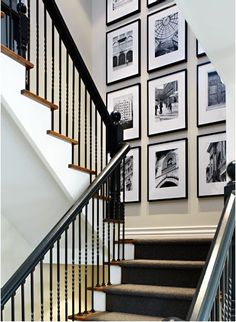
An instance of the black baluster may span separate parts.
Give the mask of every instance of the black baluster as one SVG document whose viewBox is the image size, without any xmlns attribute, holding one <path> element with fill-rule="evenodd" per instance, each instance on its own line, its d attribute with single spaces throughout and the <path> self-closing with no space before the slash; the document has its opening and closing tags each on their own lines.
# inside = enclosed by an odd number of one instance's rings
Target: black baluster
<svg viewBox="0 0 236 322">
<path fill-rule="evenodd" d="M 120 222 L 118 222 L 118 244 L 117 257 L 117 261 L 120 261 Z"/>
<path fill-rule="evenodd" d="M 25 296 L 24 287 L 24 283 L 22 283 L 21 286 L 21 317 L 22 321 L 25 321 Z"/>
<path fill-rule="evenodd" d="M 22 14 L 22 4 L 21 0 L 19 0 L 18 4 L 17 5 L 17 9 L 19 16 L 18 34 L 17 45 L 18 55 L 22 56 L 23 52 L 22 51 L 22 18 L 21 20 Z M 17 32 L 18 31 L 14 32 L 17 33 Z"/>
<path fill-rule="evenodd" d="M 57 242 L 57 320 L 60 321 L 60 239 L 58 239 Z"/>
<path fill-rule="evenodd" d="M 1 308 L 1 321 L 4 321 L 4 317 L 3 310 L 4 312 L 4 308 L 5 307 Z"/>
<path fill-rule="evenodd" d="M 59 37 L 59 132 L 61 135 L 62 131 L 62 41 L 60 35 Z"/>
<path fill-rule="evenodd" d="M 82 315 L 81 302 L 81 284 L 82 280 L 81 271 L 81 212 L 78 217 L 78 248 L 79 252 L 78 269 L 78 279 L 79 283 L 78 292 L 79 310 L 79 315 Z"/>
<path fill-rule="evenodd" d="M 99 287 L 100 285 L 99 274 L 100 276 L 100 240 L 99 235 L 100 235 L 99 218 L 99 197 L 98 198 L 97 196 L 97 243 L 96 241 L 97 247 L 97 281 L 96 286 Z M 98 192 L 98 195 L 99 196 L 100 192 L 100 189 Z"/>
<path fill-rule="evenodd" d="M 105 199 L 103 199 L 102 204 L 102 219 L 103 217 L 102 226 L 102 266 L 103 264 L 102 273 L 102 286 L 105 286 L 105 206 L 106 202 Z M 105 198 L 105 184 L 103 184 L 102 189 L 102 194 Z"/>
<path fill-rule="evenodd" d="M 229 321 L 229 254 L 227 254 L 225 266 L 225 281 L 226 285 L 225 290 L 225 300 L 226 306 L 225 304 L 226 311 L 225 309 L 226 315 L 226 320 Z"/>
<path fill-rule="evenodd" d="M 6 45 L 9 49 L 10 46 L 9 45 L 9 37 L 10 39 L 9 34 L 9 27 L 8 29 L 9 19 L 7 15 L 6 14 L 5 21 L 6 27 L 5 25 L 6 29 Z"/>
<path fill-rule="evenodd" d="M 47 13 L 46 8 L 44 3 L 44 98 L 47 99 Z"/>
<path fill-rule="evenodd" d="M 220 302 L 221 304 L 220 299 L 220 285 L 217 290 L 216 299 L 216 320 L 219 321 L 221 320 L 221 311 L 220 304 L 221 306 Z"/>
<path fill-rule="evenodd" d="M 107 227 L 108 225 L 108 285 L 111 285 L 110 276 L 110 265 L 111 249 L 111 245 L 110 230 L 110 223 L 109 221 Z"/>
<path fill-rule="evenodd" d="M 72 225 L 72 315 L 74 318 L 75 310 L 75 220 L 73 220 Z"/>
<path fill-rule="evenodd" d="M 15 321 L 15 293 L 11 298 L 11 321 Z"/>
<path fill-rule="evenodd" d="M 215 317 L 216 319 L 215 310 L 215 302 L 213 302 L 213 304 L 211 312 L 211 319 L 212 321 L 216 321 Z"/>
<path fill-rule="evenodd" d="M 39 95 L 39 0 L 36 0 L 36 95 Z"/>
<path fill-rule="evenodd" d="M 225 286 L 226 282 L 225 275 L 225 269 L 223 269 L 222 276 L 222 320 L 225 321 L 226 319 L 226 314 L 225 310 L 226 312 L 225 303 L 226 303 L 225 298 Z"/>
<path fill-rule="evenodd" d="M 29 0 L 27 0 L 28 14 L 28 36 L 27 53 L 27 58 L 29 62 L 31 58 L 31 34 L 30 36 L 31 30 L 31 7 L 30 5 L 31 1 Z M 29 90 L 30 90 L 30 69 L 27 69 L 26 72 L 26 89 Z"/>
<path fill-rule="evenodd" d="M 67 321 L 68 313 L 68 229 L 66 229 L 65 232 L 65 277 L 64 275 L 65 281 L 65 321 Z"/>
<path fill-rule="evenodd" d="M 84 144 L 84 156 L 85 164 L 85 168 L 87 168 L 87 113 L 88 115 L 87 110 L 87 91 L 85 87 L 85 119 L 84 121 L 85 127 L 84 131 L 85 129 Z"/>
<path fill-rule="evenodd" d="M 87 262 L 88 244 L 88 207 L 86 204 L 85 209 L 85 307 L 84 314 L 88 314 L 88 310 L 87 305 L 88 305 L 87 300 L 88 276 L 88 267 Z"/>
<path fill-rule="evenodd" d="M 12 25 L 13 27 L 12 11 L 12 0 L 9 0 L 9 46 L 11 50 L 14 50 L 13 44 L 13 40 L 12 33 L 13 35 L 13 30 Z"/>
<path fill-rule="evenodd" d="M 229 316 L 229 320 L 232 321 L 232 242 L 229 248 L 229 259 L 228 276 L 228 297 L 229 307 L 228 312 Z"/>
<path fill-rule="evenodd" d="M 95 133 L 95 169 L 97 175 L 98 173 L 98 133 L 97 118 L 97 113 L 98 113 L 96 109 L 94 109 L 95 111 L 95 131 L 94 129 Z"/>
<path fill-rule="evenodd" d="M 43 260 L 41 260 L 40 263 L 40 296 L 41 312 L 41 321 L 44 321 L 44 290 L 43 285 L 44 287 L 43 272 Z"/>
<path fill-rule="evenodd" d="M 79 80 L 78 97 L 78 142 L 79 140 L 78 149 L 78 165 L 80 165 L 80 161 L 81 155 L 80 150 L 81 144 L 80 140 L 81 136 L 81 78 L 79 74 Z"/>
<path fill-rule="evenodd" d="M 50 259 L 49 276 L 49 283 L 50 295 L 49 293 L 50 301 L 50 321 L 53 321 L 53 250 L 51 247 L 50 252 Z"/>
<path fill-rule="evenodd" d="M 68 138 L 69 134 L 69 54 L 67 49 L 66 54 L 66 135 Z"/>
<path fill-rule="evenodd" d="M 116 256 L 114 255 L 116 254 L 115 249 L 115 223 L 113 223 L 113 235 L 112 239 L 113 243 L 113 248 L 112 261 L 115 261 Z"/>
<path fill-rule="evenodd" d="M 52 23 L 52 44 L 51 42 L 52 50 L 52 63 L 51 74 L 51 99 L 52 103 L 54 103 L 55 89 L 54 90 L 55 82 L 55 27 L 53 21 Z M 54 130 L 54 109 L 52 109 L 51 114 L 51 128 L 53 132 Z"/>
<path fill-rule="evenodd" d="M 74 130 L 75 124 L 75 67 L 73 63 L 72 72 L 72 136 L 73 140 L 75 137 L 75 128 Z M 73 143 L 72 148 L 72 164 L 76 163 L 74 161 L 74 159 L 75 145 Z"/>
<path fill-rule="evenodd" d="M 122 231 L 122 260 L 125 260 L 125 240 L 124 242 L 125 238 L 125 186 L 126 188 L 125 181 L 125 157 L 123 160 L 123 169 L 122 174 L 123 178 L 122 183 L 123 181 L 123 196 L 124 212 L 123 216 Z"/>
<path fill-rule="evenodd" d="M 90 159 L 89 157 L 90 161 L 90 169 L 92 169 L 92 150 L 93 152 L 92 147 L 93 144 L 92 139 L 92 100 L 90 95 L 90 105 L 89 120 L 89 129 L 90 141 L 89 139 L 90 143 L 90 151 L 89 149 L 90 153 L 89 151 Z M 90 175 L 90 184 L 92 181 L 92 175 Z"/>
<path fill-rule="evenodd" d="M 232 258 L 231 263 L 232 261 L 232 268 L 231 266 L 232 272 L 232 282 L 231 280 L 232 288 L 232 296 L 231 313 L 231 317 L 233 322 L 235 319 L 235 231 L 234 233 L 231 244 L 231 254 Z"/>
<path fill-rule="evenodd" d="M 30 286 L 31 302 L 31 321 L 34 321 L 34 272 L 32 271 L 30 275 L 31 279 L 30 277 Z"/>
<path fill-rule="evenodd" d="M 91 297 L 91 304 L 92 308 L 91 311 L 94 312 L 94 285 L 95 287 L 94 278 L 94 244 L 95 240 L 94 235 L 94 198 L 92 198 L 92 267 L 91 272 L 92 276 L 91 277 L 92 288 Z"/>
</svg>

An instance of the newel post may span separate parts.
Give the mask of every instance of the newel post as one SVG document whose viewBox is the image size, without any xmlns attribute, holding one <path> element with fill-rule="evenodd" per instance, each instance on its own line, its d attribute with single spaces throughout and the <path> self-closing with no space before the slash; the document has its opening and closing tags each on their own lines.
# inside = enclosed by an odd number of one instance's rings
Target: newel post
<svg viewBox="0 0 236 322">
<path fill-rule="evenodd" d="M 233 161 L 229 163 L 227 167 L 227 173 L 230 179 L 230 180 L 227 184 L 224 189 L 224 202 L 226 202 L 227 198 L 230 196 L 231 192 L 235 190 L 235 161 Z"/>
</svg>

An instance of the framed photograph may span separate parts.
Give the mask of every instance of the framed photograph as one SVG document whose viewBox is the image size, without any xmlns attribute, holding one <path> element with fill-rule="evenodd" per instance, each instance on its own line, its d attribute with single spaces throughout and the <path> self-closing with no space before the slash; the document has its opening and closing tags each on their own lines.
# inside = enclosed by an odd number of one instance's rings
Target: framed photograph
<svg viewBox="0 0 236 322">
<path fill-rule="evenodd" d="M 197 39 L 196 42 L 196 55 L 198 58 L 206 55 L 205 51 Z"/>
<path fill-rule="evenodd" d="M 148 145 L 148 201 L 182 199 L 187 198 L 188 189 L 187 182 L 187 139 L 181 139 L 177 140 L 171 141 L 155 144 Z"/>
<path fill-rule="evenodd" d="M 198 178 L 198 184 L 197 191 L 198 197 L 202 197 L 217 196 L 223 195 L 226 182 L 226 132 L 212 133 L 214 134 L 201 135 L 197 137 L 197 146 Z"/>
<path fill-rule="evenodd" d="M 141 129 L 140 115 L 141 93 L 140 89 L 141 87 L 141 83 L 134 85 L 117 90 L 107 93 L 107 97 L 106 102 L 109 113 L 116 111 L 120 112 L 121 116 L 121 120 L 120 122 L 124 130 L 124 140 L 129 141 L 137 139 L 140 139 Z"/>
<path fill-rule="evenodd" d="M 182 130 L 187 128 L 187 70 L 185 69 L 180 71 L 165 75 L 148 81 L 148 136 L 160 134 L 168 132 Z"/>
<path fill-rule="evenodd" d="M 158 4 L 165 2 L 167 0 L 147 0 L 147 7 L 149 7 L 149 8 Z"/>
<path fill-rule="evenodd" d="M 130 16 L 140 12 L 140 4 L 141 0 L 106 0 L 106 22 L 107 26 L 108 26 Z"/>
<path fill-rule="evenodd" d="M 214 67 L 211 63 L 205 63 L 197 66 L 197 126 L 199 127 L 205 125 L 216 123 L 224 122 L 226 119 L 226 91 L 225 86 L 217 72 Z"/>
<path fill-rule="evenodd" d="M 176 63 L 185 62 L 187 58 L 187 25 L 185 20 L 183 16 L 176 5 L 173 5 L 158 11 L 148 16 L 148 51 L 147 55 L 148 59 L 148 72 L 154 71 L 164 67 L 176 64 Z"/>
<path fill-rule="evenodd" d="M 139 19 L 115 29 L 106 33 L 106 64 L 107 68 L 106 73 L 106 81 L 108 85 L 140 75 L 140 19 Z"/>
<path fill-rule="evenodd" d="M 121 197 L 122 201 L 125 200 L 125 203 L 136 203 L 141 201 L 141 148 L 139 147 L 135 147 L 131 148 L 127 155 L 125 159 L 125 164 L 121 162 Z M 125 173 L 124 177 L 123 173 Z"/>
</svg>

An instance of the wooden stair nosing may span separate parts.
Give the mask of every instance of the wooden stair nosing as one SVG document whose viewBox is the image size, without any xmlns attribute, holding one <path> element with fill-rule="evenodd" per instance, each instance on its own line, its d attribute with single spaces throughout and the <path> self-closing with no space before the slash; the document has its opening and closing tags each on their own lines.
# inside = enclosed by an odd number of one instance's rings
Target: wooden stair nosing
<svg viewBox="0 0 236 322">
<path fill-rule="evenodd" d="M 104 292 L 104 290 L 105 290 L 107 286 L 97 286 L 91 287 L 92 286 L 88 287 L 87 288 L 88 291 L 93 291 Z"/>
<path fill-rule="evenodd" d="M 1 18 L 4 18 L 5 16 L 5 14 L 2 10 L 1 12 Z"/>
<path fill-rule="evenodd" d="M 98 173 L 94 170 L 93 170 L 79 166 L 80 165 L 70 164 L 67 166 L 71 169 L 80 171 L 90 174 L 96 175 Z"/>
<path fill-rule="evenodd" d="M 103 222 L 108 223 L 122 223 L 125 221 L 121 219 L 117 219 L 107 218 L 103 220 L 105 221 Z"/>
<path fill-rule="evenodd" d="M 32 69 L 34 66 L 31 62 L 19 55 L 7 47 L 5 45 L 1 44 L 1 52 L 14 60 L 22 65 L 26 67 L 26 69 Z"/>
<path fill-rule="evenodd" d="M 88 312 L 87 314 L 84 313 L 80 314 L 78 313 L 73 316 L 72 315 L 68 316 L 68 319 L 73 320 L 79 321 L 83 321 L 90 320 L 89 318 L 92 316 L 96 315 L 97 314 L 101 312 L 90 312 L 92 311 Z"/>
<path fill-rule="evenodd" d="M 74 145 L 77 145 L 78 143 L 79 142 L 75 140 L 64 135 L 57 132 L 51 130 L 47 130 L 47 134 L 59 139 L 60 139 L 68 143 L 70 143 Z"/>
<path fill-rule="evenodd" d="M 25 89 L 23 89 L 22 91 L 21 89 L 21 94 L 41 104 L 51 109 L 52 110 L 57 110 L 58 108 L 59 107 L 55 104 L 35 94 Z"/>
<path fill-rule="evenodd" d="M 95 198 L 101 200 L 107 201 L 111 201 L 111 197 L 102 195 L 95 195 Z"/>
<path fill-rule="evenodd" d="M 128 244 L 133 244 L 134 243 L 134 239 L 123 239 L 125 240 L 121 239 L 119 240 L 121 241 L 117 241 L 116 239 L 115 244 L 123 244 L 121 243 Z"/>
</svg>

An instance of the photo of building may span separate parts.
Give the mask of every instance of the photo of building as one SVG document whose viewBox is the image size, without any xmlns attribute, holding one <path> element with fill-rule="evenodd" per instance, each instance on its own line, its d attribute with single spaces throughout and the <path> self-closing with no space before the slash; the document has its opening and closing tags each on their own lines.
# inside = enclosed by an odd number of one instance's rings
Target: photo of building
<svg viewBox="0 0 236 322">
<path fill-rule="evenodd" d="M 225 86 L 222 82 L 220 77 L 216 71 L 214 71 L 208 73 L 208 103 L 207 110 L 218 108 L 225 107 L 226 99 L 226 93 Z"/>
<path fill-rule="evenodd" d="M 120 34 L 120 35 L 113 38 L 113 70 L 129 65 L 133 62 L 133 31 L 131 30 L 126 33 Z"/>
<path fill-rule="evenodd" d="M 134 168 L 133 161 L 133 156 L 130 156 L 125 158 L 125 191 L 132 191 L 133 189 L 133 166 Z M 123 191 L 123 165 L 121 165 L 121 191 Z"/>
<path fill-rule="evenodd" d="M 206 182 L 208 183 L 217 182 L 221 182 L 226 181 L 226 141 L 221 141 L 217 142 L 213 142 L 209 144 L 207 151 L 208 154 L 209 152 L 209 163 L 206 169 Z"/>
<path fill-rule="evenodd" d="M 164 120 L 168 120 L 173 119 L 178 117 L 178 81 L 173 81 L 175 82 L 172 82 L 157 86 L 155 89 L 155 120 L 158 122 Z"/>
<path fill-rule="evenodd" d="M 172 52 L 178 50 L 178 13 L 174 13 L 174 14 L 169 15 L 159 20 L 156 20 L 155 25 L 155 57 L 161 56 Z"/>
<path fill-rule="evenodd" d="M 156 152 L 155 175 L 155 183 L 156 189 L 159 188 L 174 187 L 178 186 L 179 182 L 179 164 L 178 153 L 178 149 L 171 149 L 173 150 L 168 150 L 164 151 Z"/>
<path fill-rule="evenodd" d="M 114 111 L 118 111 L 121 115 L 121 119 L 120 124 L 122 125 L 123 129 L 128 129 L 133 127 L 133 96 L 132 94 L 128 94 L 120 97 L 117 97 L 113 99 L 114 108 L 113 109 Z"/>
</svg>

